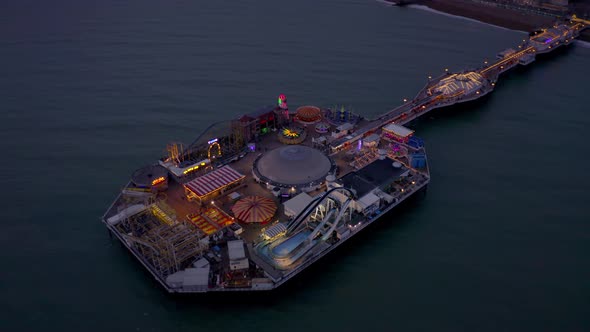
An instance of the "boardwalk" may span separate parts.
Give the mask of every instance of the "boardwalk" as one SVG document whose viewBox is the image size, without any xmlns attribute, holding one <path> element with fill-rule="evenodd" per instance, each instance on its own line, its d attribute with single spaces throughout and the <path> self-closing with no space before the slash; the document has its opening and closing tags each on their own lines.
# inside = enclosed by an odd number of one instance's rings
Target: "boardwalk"
<svg viewBox="0 0 590 332">
<path fill-rule="evenodd" d="M 548 53 L 562 46 L 571 44 L 579 35 L 582 31 L 590 26 L 589 21 L 579 19 L 574 16 L 568 21 L 557 23 L 553 26 L 531 36 L 523 41 L 515 50 L 509 49 L 499 53 L 497 61 L 490 64 L 485 61 L 485 66 L 474 70 L 455 73 L 446 72 L 442 75 L 430 80 L 423 89 L 419 91 L 415 98 L 387 112 L 379 117 L 364 124 L 348 142 L 352 143 L 377 131 L 383 126 L 392 123 L 403 125 L 434 109 L 448 106 L 477 99 L 482 97 L 493 91 L 496 83 L 502 73 L 519 65 L 527 65 L 533 62 L 537 54 Z"/>
</svg>

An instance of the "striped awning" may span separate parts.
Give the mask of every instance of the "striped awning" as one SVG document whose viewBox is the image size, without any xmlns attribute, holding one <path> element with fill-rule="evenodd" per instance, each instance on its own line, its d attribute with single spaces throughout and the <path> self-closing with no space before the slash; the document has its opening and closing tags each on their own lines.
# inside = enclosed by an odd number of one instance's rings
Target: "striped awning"
<svg viewBox="0 0 590 332">
<path fill-rule="evenodd" d="M 205 196 L 245 177 L 245 176 L 241 174 L 229 166 L 224 166 L 209 173 L 199 177 L 185 184 L 185 187 L 198 196 L 201 197 Z"/>
<path fill-rule="evenodd" d="M 239 220 L 246 223 L 267 223 L 274 215 L 277 208 L 273 200 L 265 197 L 255 196 L 249 196 L 236 202 L 232 208 L 235 217 Z"/>
<path fill-rule="evenodd" d="M 278 223 L 268 228 L 264 231 L 264 236 L 268 237 L 269 238 L 273 238 L 287 231 L 287 227 L 282 223 Z"/>
</svg>

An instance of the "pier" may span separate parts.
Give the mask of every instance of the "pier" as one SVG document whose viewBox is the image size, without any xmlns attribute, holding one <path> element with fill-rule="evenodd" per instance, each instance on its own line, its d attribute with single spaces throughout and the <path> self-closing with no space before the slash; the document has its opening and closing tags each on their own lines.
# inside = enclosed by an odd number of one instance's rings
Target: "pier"
<svg viewBox="0 0 590 332">
<path fill-rule="evenodd" d="M 393 122 L 403 125 L 434 109 L 474 100 L 492 92 L 501 74 L 519 65 L 527 65 L 535 61 L 536 55 L 550 52 L 562 46 L 569 45 L 579 36 L 580 32 L 589 27 L 590 21 L 579 19 L 574 16 L 569 21 L 558 24 L 534 34 L 527 39 L 523 39 L 522 43 L 516 49 L 508 49 L 499 53 L 497 61 L 492 63 L 484 62 L 485 66 L 473 70 L 456 73 L 449 73 L 447 68 L 444 74 L 434 79 L 430 79 L 426 86 L 419 92 L 415 98 L 392 110 L 379 117 L 376 122 Z"/>
<path fill-rule="evenodd" d="M 270 290 L 280 286 L 415 194 L 425 191 L 430 179 L 430 170 L 423 141 L 404 125 L 435 109 L 475 100 L 492 92 L 501 74 L 517 66 L 531 65 L 539 54 L 548 53 L 562 46 L 571 44 L 590 23 L 575 17 L 534 33 L 515 47 L 499 52 L 496 60 L 481 67 L 454 73 L 446 69 L 442 75 L 430 79 L 414 98 L 374 119 L 365 119 L 343 108 L 322 109 L 314 106 L 303 106 L 290 113 L 285 95 L 279 95 L 278 105 L 261 109 L 233 120 L 212 125 L 187 148 L 175 143 L 167 145 L 168 154 L 154 164 L 138 169 L 102 218 L 106 226 L 169 293 L 198 293 L 214 291 Z"/>
<path fill-rule="evenodd" d="M 377 131 L 383 126 L 390 123 L 403 125 L 435 109 L 475 100 L 480 98 L 492 92 L 501 74 L 519 65 L 526 66 L 535 61 L 537 55 L 551 52 L 562 46 L 570 45 L 579 36 L 582 31 L 590 26 L 590 21 L 577 18 L 574 14 L 569 20 L 557 23 L 551 27 L 540 30 L 525 39 L 514 49 L 510 48 L 498 53 L 496 61 L 491 63 L 484 61 L 484 66 L 471 70 L 454 73 L 449 72 L 447 68 L 443 74 L 435 78 L 429 77 L 429 81 L 412 100 L 404 100 L 403 104 L 383 114 L 377 118 L 362 124 L 353 137 L 340 144 L 350 144 Z"/>
</svg>

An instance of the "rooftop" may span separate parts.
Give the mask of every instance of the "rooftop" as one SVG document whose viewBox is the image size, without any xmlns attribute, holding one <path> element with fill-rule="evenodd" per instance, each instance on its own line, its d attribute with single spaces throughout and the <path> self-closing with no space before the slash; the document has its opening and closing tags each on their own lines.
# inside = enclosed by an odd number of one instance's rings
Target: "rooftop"
<svg viewBox="0 0 590 332">
<path fill-rule="evenodd" d="M 134 184 L 138 186 L 143 186 L 147 187 L 152 185 L 153 181 L 161 177 L 167 177 L 168 174 L 166 169 L 159 165 L 150 165 L 139 169 L 135 171 L 132 175 L 131 179 Z"/>
<path fill-rule="evenodd" d="M 285 209 L 285 213 L 291 215 L 296 215 L 300 213 L 313 199 L 311 196 L 304 192 L 301 192 L 296 196 L 283 203 Z"/>
<path fill-rule="evenodd" d="M 212 171 L 191 181 L 186 184 L 187 188 L 199 196 L 204 196 L 217 190 L 229 184 L 245 177 L 245 176 L 236 171 L 231 166 L 224 166 L 220 168 Z"/>
<path fill-rule="evenodd" d="M 405 166 L 401 165 L 401 167 L 397 168 L 393 166 L 394 161 L 388 158 L 383 159 L 385 160 L 377 160 L 356 172 L 360 176 L 367 181 L 375 186 L 380 186 L 388 182 L 393 178 L 398 178 L 408 171 L 408 170 Z"/>
<path fill-rule="evenodd" d="M 452 95 L 456 93 L 463 93 L 467 94 L 472 92 L 478 89 L 482 86 L 484 79 L 480 73 L 474 72 L 466 72 L 468 73 L 453 74 L 441 80 L 434 88 L 435 92 L 438 92 L 447 95 Z"/>
<path fill-rule="evenodd" d="M 240 259 L 245 258 L 244 242 L 241 240 L 232 240 L 234 241 L 229 241 L 227 242 L 228 248 L 228 255 L 230 260 L 236 260 Z"/>
<path fill-rule="evenodd" d="M 406 137 L 414 133 L 414 131 L 407 128 L 403 126 L 392 123 L 389 124 L 383 127 L 383 130 L 394 133 L 395 134 L 402 137 Z"/>
<path fill-rule="evenodd" d="M 376 186 L 355 172 L 351 172 L 338 180 L 338 182 L 342 184 L 343 187 L 348 188 L 352 188 L 356 193 L 357 197 L 361 197 L 363 196 L 372 190 L 376 188 Z"/>
<path fill-rule="evenodd" d="M 254 167 L 260 175 L 276 183 L 288 186 L 295 185 L 302 185 L 317 181 L 323 180 L 332 167 L 332 163 L 330 159 L 320 151 L 316 149 L 301 145 L 289 145 L 277 148 L 264 154 L 254 163 Z"/>
</svg>

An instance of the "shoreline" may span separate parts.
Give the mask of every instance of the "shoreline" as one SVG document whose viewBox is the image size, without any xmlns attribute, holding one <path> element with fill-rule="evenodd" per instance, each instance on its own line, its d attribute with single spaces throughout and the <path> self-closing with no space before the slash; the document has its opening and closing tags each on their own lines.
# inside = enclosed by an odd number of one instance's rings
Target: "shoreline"
<svg viewBox="0 0 590 332">
<path fill-rule="evenodd" d="M 447 14 L 458 16 L 478 21 L 482 23 L 493 25 L 502 28 L 526 32 L 531 32 L 538 28 L 552 25 L 558 19 L 553 16 L 524 12 L 519 10 L 499 7 L 468 0 L 416 0 L 402 4 L 411 8 L 422 9 L 418 6 L 424 6 L 432 10 Z M 587 30 L 581 33 L 578 40 L 590 42 L 590 31 Z M 396 1 L 385 0 L 393 5 Z"/>
</svg>

